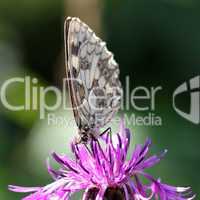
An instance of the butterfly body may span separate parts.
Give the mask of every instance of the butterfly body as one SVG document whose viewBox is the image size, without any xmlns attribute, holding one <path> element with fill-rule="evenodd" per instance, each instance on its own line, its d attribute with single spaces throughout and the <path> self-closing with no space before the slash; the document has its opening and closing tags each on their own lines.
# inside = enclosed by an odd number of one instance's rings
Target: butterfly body
<svg viewBox="0 0 200 200">
<path fill-rule="evenodd" d="M 83 143 L 87 144 L 90 139 L 94 139 L 98 138 L 94 135 L 97 135 L 97 132 L 93 131 L 88 126 L 87 128 L 81 129 L 79 129 L 79 136 L 76 141 L 77 144 L 82 143 Z"/>
<path fill-rule="evenodd" d="M 122 91 L 119 79 L 119 66 L 115 61 L 112 53 L 107 49 L 106 44 L 98 37 L 95 34 L 88 26 L 77 18 L 68 17 L 65 23 L 65 46 L 66 64 L 68 83 L 72 106 L 76 123 L 79 129 L 80 142 L 87 142 L 88 139 L 92 137 L 96 138 L 99 134 L 99 129 L 107 124 L 111 119 L 120 106 Z"/>
</svg>

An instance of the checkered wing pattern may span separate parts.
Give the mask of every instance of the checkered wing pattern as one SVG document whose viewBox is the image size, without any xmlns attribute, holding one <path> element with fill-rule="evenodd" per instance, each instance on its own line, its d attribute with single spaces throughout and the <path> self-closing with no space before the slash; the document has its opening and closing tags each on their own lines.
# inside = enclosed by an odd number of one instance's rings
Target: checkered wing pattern
<svg viewBox="0 0 200 200">
<path fill-rule="evenodd" d="M 65 43 L 66 63 L 69 89 L 76 122 L 79 128 L 86 126 L 90 128 L 98 128 L 102 127 L 110 121 L 120 106 L 122 93 L 121 84 L 119 80 L 119 66 L 115 61 L 112 53 L 106 48 L 106 43 L 96 36 L 94 32 L 84 23 L 77 18 L 67 18 L 65 25 Z"/>
</svg>

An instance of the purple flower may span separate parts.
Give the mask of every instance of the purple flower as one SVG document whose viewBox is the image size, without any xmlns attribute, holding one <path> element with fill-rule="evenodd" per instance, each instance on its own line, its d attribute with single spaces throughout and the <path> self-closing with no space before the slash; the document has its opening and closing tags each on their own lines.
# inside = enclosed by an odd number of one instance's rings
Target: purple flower
<svg viewBox="0 0 200 200">
<path fill-rule="evenodd" d="M 92 140 L 88 148 L 82 144 L 76 145 L 72 143 L 72 150 L 75 156 L 74 161 L 65 155 L 52 154 L 53 157 L 61 166 L 59 170 L 52 169 L 48 163 L 48 171 L 52 176 L 54 180 L 52 183 L 43 187 L 32 187 L 28 188 L 9 185 L 9 190 L 16 192 L 29 192 L 33 193 L 22 200 L 68 200 L 72 194 L 81 190 L 85 190 L 82 200 L 102 200 L 106 199 L 139 200 L 161 199 L 162 200 L 190 200 L 194 198 L 189 187 L 174 187 L 161 182 L 160 179 L 155 179 L 150 175 L 143 171 L 153 166 L 159 162 L 166 152 L 166 150 L 160 155 L 147 156 L 151 144 L 151 140 L 147 139 L 144 145 L 138 144 L 135 148 L 129 161 L 126 160 L 127 153 L 130 142 L 130 130 L 125 127 L 123 119 L 120 125 L 119 133 L 112 137 L 109 131 L 99 140 L 103 141 L 101 146 L 100 141 L 96 140 Z M 141 177 L 147 179 L 146 184 L 142 183 Z"/>
</svg>

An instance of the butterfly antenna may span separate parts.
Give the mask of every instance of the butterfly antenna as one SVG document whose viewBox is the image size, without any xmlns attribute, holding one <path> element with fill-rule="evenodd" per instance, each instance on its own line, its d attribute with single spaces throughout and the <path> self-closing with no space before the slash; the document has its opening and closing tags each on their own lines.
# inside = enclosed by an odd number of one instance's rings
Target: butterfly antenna
<svg viewBox="0 0 200 200">
<path fill-rule="evenodd" d="M 100 138 L 101 137 L 106 133 L 109 132 L 110 135 L 111 131 L 111 127 L 108 128 L 100 134 Z"/>
</svg>

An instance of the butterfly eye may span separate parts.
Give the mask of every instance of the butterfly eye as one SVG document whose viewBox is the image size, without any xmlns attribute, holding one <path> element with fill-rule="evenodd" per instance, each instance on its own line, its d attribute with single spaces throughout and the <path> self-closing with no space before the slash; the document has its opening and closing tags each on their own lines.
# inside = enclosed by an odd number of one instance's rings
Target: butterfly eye
<svg viewBox="0 0 200 200">
<path fill-rule="evenodd" d="M 86 131 L 89 131 L 89 126 L 85 125 L 84 130 L 84 131 L 88 132 Z"/>
</svg>

